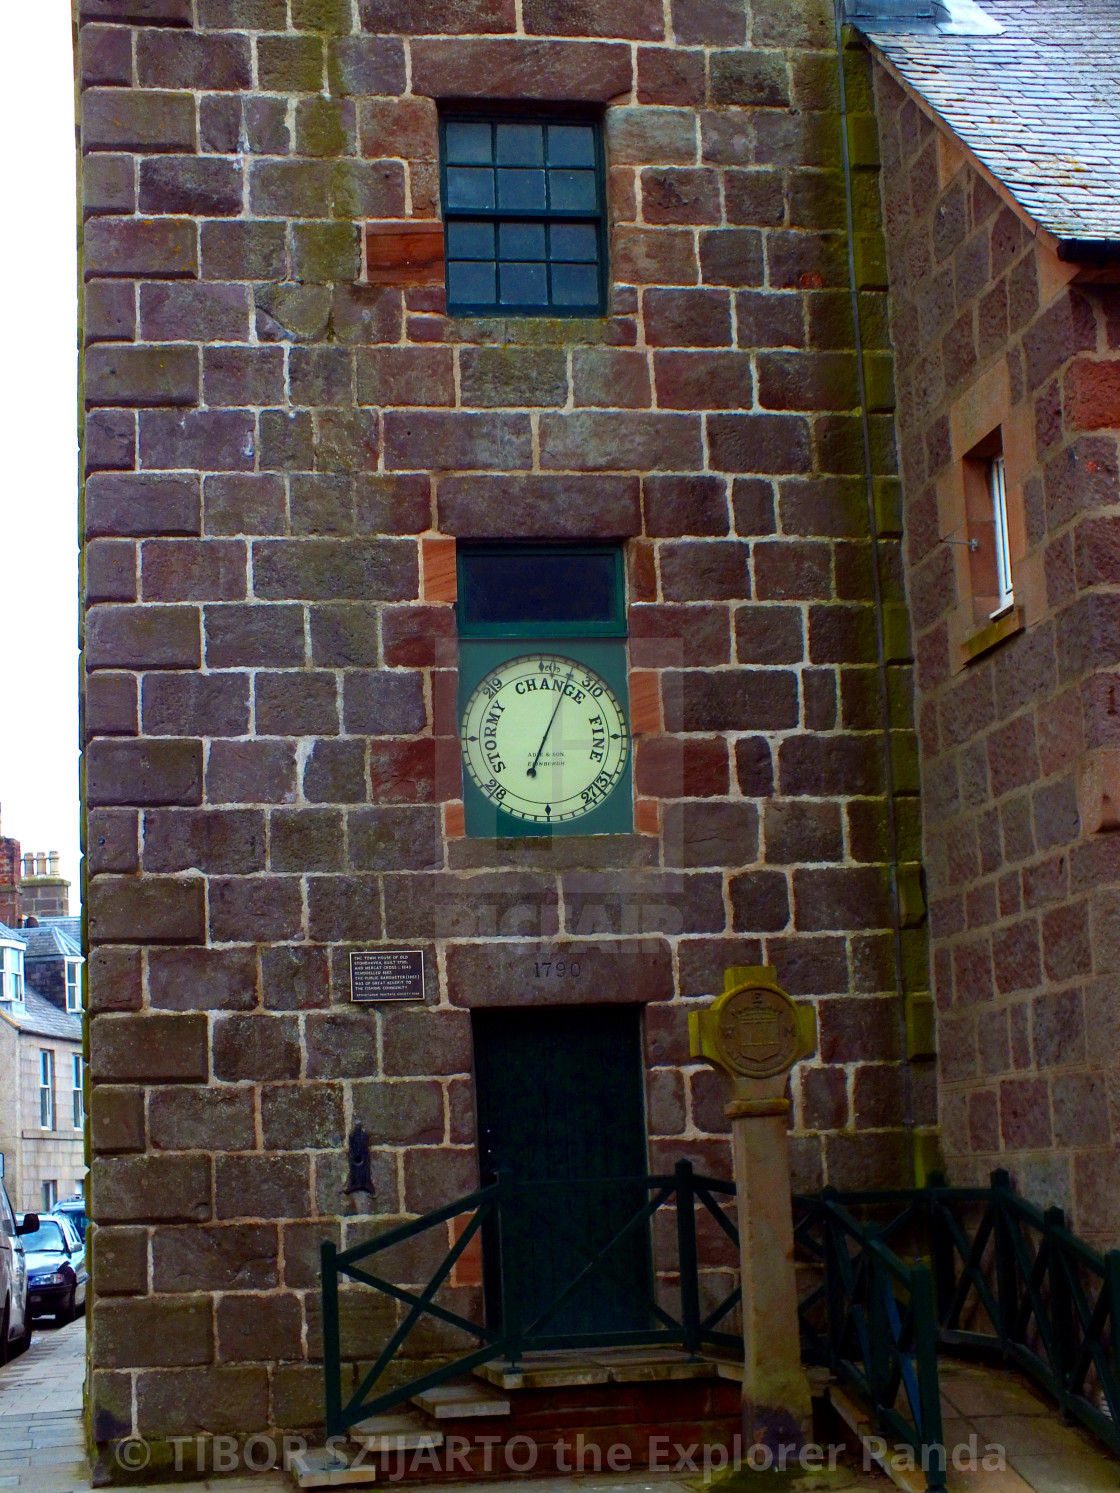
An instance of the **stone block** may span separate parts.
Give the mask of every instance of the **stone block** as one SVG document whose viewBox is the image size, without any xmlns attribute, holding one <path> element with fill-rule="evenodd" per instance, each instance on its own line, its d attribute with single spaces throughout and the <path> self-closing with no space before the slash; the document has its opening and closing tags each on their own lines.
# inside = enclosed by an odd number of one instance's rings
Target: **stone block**
<svg viewBox="0 0 1120 1493">
<path fill-rule="evenodd" d="M 430 869 L 442 865 L 442 826 L 438 807 L 402 807 L 388 806 L 350 810 L 348 817 L 348 840 L 351 865 L 358 870 L 373 871 Z"/>
<path fill-rule="evenodd" d="M 796 676 L 790 671 L 758 669 L 747 671 L 666 671 L 662 677 L 667 729 L 703 732 L 734 730 L 744 731 L 789 729 L 798 723 L 798 693 Z"/>
<path fill-rule="evenodd" d="M 138 91 L 127 87 L 122 89 L 90 88 L 82 95 L 81 138 L 83 151 L 113 150 L 150 152 L 159 151 L 193 151 L 196 147 L 196 134 L 194 100 L 188 92 L 175 93 L 150 90 Z"/>
<path fill-rule="evenodd" d="M 156 406 L 161 405 L 193 405 L 198 403 L 199 393 L 198 353 L 194 348 L 114 344 L 93 346 L 85 354 L 85 397 L 88 405 Z"/>
<path fill-rule="evenodd" d="M 449 996 L 453 1005 L 467 1007 L 478 1005 L 514 1006 L 539 1004 L 544 997 L 549 1004 L 577 1004 L 584 999 L 581 988 L 584 979 L 610 1001 L 670 1001 L 674 990 L 669 945 L 654 933 L 645 938 L 622 937 L 600 942 L 553 941 L 549 944 L 508 942 L 449 944 L 447 958 Z M 555 971 L 556 960 L 580 963 L 581 979 L 561 978 Z"/>
<path fill-rule="evenodd" d="M 250 1224 L 198 1227 L 156 1227 L 151 1234 L 152 1282 L 154 1290 L 161 1293 L 266 1290 L 278 1284 L 278 1231 L 274 1225 Z"/>
<path fill-rule="evenodd" d="M 185 673 L 181 674 L 153 673 L 144 678 L 142 705 L 144 734 L 152 736 L 180 736 L 190 728 L 210 737 L 241 736 L 247 734 L 249 715 L 249 681 L 246 675 Z"/>
<path fill-rule="evenodd" d="M 612 538 L 638 534 L 641 529 L 638 481 L 634 478 L 606 476 L 531 476 L 512 478 L 483 475 L 441 478 L 436 492 L 439 530 L 463 538 L 513 537 L 536 538 Z"/>
<path fill-rule="evenodd" d="M 704 103 L 706 89 L 704 53 L 699 49 L 687 50 L 680 46 L 674 48 L 644 47 L 638 49 L 637 97 L 640 104 L 685 106 Z"/>
<path fill-rule="evenodd" d="M 120 276 L 165 279 L 192 277 L 198 273 L 198 230 L 194 222 L 179 220 L 105 217 L 93 219 L 86 225 L 83 237 L 84 272 L 87 278 Z"/>
<path fill-rule="evenodd" d="M 91 806 L 122 804 L 133 805 L 196 804 L 201 803 L 202 753 L 199 741 L 165 739 L 142 742 L 101 740 L 91 743 L 86 753 L 87 799 Z"/>
<path fill-rule="evenodd" d="M 589 411 L 572 414 L 544 414 L 540 420 L 541 465 L 546 468 L 581 471 L 642 470 L 696 470 L 702 465 L 700 424 L 696 417 L 676 414 L 652 414 Z"/>
<path fill-rule="evenodd" d="M 265 1366 L 213 1366 L 167 1370 L 136 1375 L 137 1426 L 141 1435 L 238 1435 L 265 1430 L 269 1425 L 269 1376 Z"/>
<path fill-rule="evenodd" d="M 249 38 L 234 32 L 208 34 L 191 31 L 149 28 L 138 31 L 136 51 L 137 80 L 141 88 L 182 88 L 204 90 L 237 90 L 252 87 L 252 68 Z"/>
<path fill-rule="evenodd" d="M 309 1183 L 309 1157 L 305 1154 L 269 1156 L 218 1156 L 215 1160 L 215 1183 L 216 1215 L 218 1219 L 244 1218 L 265 1220 L 307 1217 L 311 1205 Z"/>
<path fill-rule="evenodd" d="M 207 281 L 263 281 L 284 280 L 287 269 L 287 252 L 284 225 L 280 223 L 218 220 L 202 223 L 200 240 L 202 272 Z"/>
<path fill-rule="evenodd" d="M 257 963 L 255 951 L 238 949 L 176 948 L 172 949 L 152 949 L 148 956 L 149 1001 L 154 1008 L 173 1011 L 236 1010 L 250 1009 L 256 1004 L 257 986 Z"/>
<path fill-rule="evenodd" d="M 254 691 L 257 728 L 262 734 L 284 736 L 330 735 L 338 732 L 337 684 L 333 673 L 304 671 L 294 674 L 286 671 L 278 673 L 259 672 L 254 678 Z"/>
<path fill-rule="evenodd" d="M 253 416 L 247 412 L 228 410 L 194 410 L 181 415 L 169 410 L 142 410 L 139 428 L 139 446 L 141 465 L 150 469 L 192 469 L 204 471 L 250 471 L 254 463 L 255 437 Z"/>
<path fill-rule="evenodd" d="M 91 539 L 102 535 L 136 537 L 165 534 L 197 535 L 202 527 L 198 477 L 149 475 L 136 473 L 104 474 L 91 475 L 86 485 L 86 536 Z"/>
<path fill-rule="evenodd" d="M 217 942 L 263 942 L 296 937 L 302 930 L 302 899 L 298 878 L 270 876 L 213 877 L 209 883 L 209 924 L 211 939 Z"/>
<path fill-rule="evenodd" d="M 631 91 L 633 79 L 631 50 L 627 45 L 595 42 L 480 39 L 466 41 L 423 38 L 412 43 L 412 87 L 415 94 L 436 98 L 508 98 L 522 100 L 604 102 Z M 395 13 L 394 27 L 400 24 L 399 12 Z M 385 0 L 366 0 L 367 5 Z"/>
<path fill-rule="evenodd" d="M 381 920 L 376 879 L 368 876 L 316 876 L 308 881 L 308 930 L 313 939 L 324 942 L 373 940 L 380 936 Z"/>
<path fill-rule="evenodd" d="M 128 1156 L 112 1158 L 94 1158 L 92 1165 L 92 1197 L 91 1216 L 96 1224 L 177 1222 L 190 1223 L 204 1222 L 211 1217 L 211 1163 L 207 1156 Z"/>
<path fill-rule="evenodd" d="M 299 667 L 304 661 L 303 608 L 296 606 L 250 604 L 245 606 L 219 605 L 206 607 L 203 615 L 206 640 L 206 662 L 209 667 Z"/>
<path fill-rule="evenodd" d="M 98 1296 L 146 1294 L 148 1286 L 148 1237 L 145 1230 L 132 1228 L 100 1227 L 92 1237 L 93 1269 L 96 1273 Z"/>
<path fill-rule="evenodd" d="M 284 399 L 284 370 L 282 349 L 275 347 L 239 347 L 208 347 L 203 350 L 203 386 L 205 402 L 210 405 L 233 406 L 244 404 L 265 405 Z"/>
<path fill-rule="evenodd" d="M 146 1145 L 143 1090 L 136 1086 L 98 1083 L 91 1087 L 89 1107 L 91 1131 L 91 1145 L 100 1156 L 117 1153 L 144 1152 Z"/>
<path fill-rule="evenodd" d="M 136 576 L 136 547 L 132 542 L 113 540 L 93 540 L 87 545 L 85 553 L 85 597 L 87 605 L 111 601 L 128 602 L 136 600 L 137 583 Z"/>
<path fill-rule="evenodd" d="M 730 298 L 727 291 L 716 289 L 655 289 L 647 292 L 643 297 L 648 345 L 657 347 L 731 346 Z"/>
<path fill-rule="evenodd" d="M 402 540 L 384 539 L 345 541 L 309 538 L 297 542 L 260 540 L 253 545 L 254 584 L 256 596 L 269 600 L 301 599 L 310 601 L 373 600 L 403 600 L 417 595 L 418 577 L 416 545 Z"/>
<path fill-rule="evenodd" d="M 238 1151 L 253 1150 L 256 1138 L 253 1094 L 249 1088 L 229 1089 L 209 1087 L 185 1087 L 177 1089 L 152 1089 L 149 1094 L 148 1125 L 151 1147 L 163 1151 Z"/>
<path fill-rule="evenodd" d="M 386 95 L 399 95 L 405 91 L 406 71 L 403 42 L 399 37 L 388 35 L 346 36 L 329 41 L 327 67 L 330 90 L 333 96 L 368 98 Z M 347 14 L 344 30 L 349 30 L 350 21 Z M 400 30 L 399 24 L 395 24 L 386 30 Z M 385 155 L 397 155 L 400 151 L 386 151 Z"/>
<path fill-rule="evenodd" d="M 138 831 L 138 814 L 131 810 L 100 809 L 88 811 L 86 853 L 88 857 L 87 870 L 91 875 L 111 871 L 128 873 L 139 870 Z"/>
<path fill-rule="evenodd" d="M 206 1082 L 209 1072 L 207 1021 L 204 1015 L 146 1013 L 142 1015 L 105 1016 L 92 1026 L 90 1041 L 90 1071 L 93 1083 L 164 1082 Z"/>
<path fill-rule="evenodd" d="M 166 156 L 141 160 L 140 164 L 139 187 L 139 209 L 144 214 L 182 214 L 211 217 L 239 215 L 242 205 L 242 170 L 235 161 L 217 157 Z"/>
<path fill-rule="evenodd" d="M 102 673 L 92 674 L 86 681 L 85 690 L 84 736 L 87 741 L 96 736 L 133 735 L 137 734 L 137 680 L 135 675 Z"/>
<path fill-rule="evenodd" d="M 92 1014 L 108 1011 L 138 1011 L 142 1004 L 142 977 L 140 951 L 136 948 L 91 948 L 87 959 L 86 976 L 88 1008 Z"/>
<path fill-rule="evenodd" d="M 209 1363 L 213 1355 L 210 1300 L 204 1297 L 175 1299 L 145 1298 L 100 1300 L 94 1305 L 90 1327 L 92 1354 L 99 1365 L 109 1368 L 174 1367 Z"/>
<path fill-rule="evenodd" d="M 300 1299 L 293 1293 L 256 1295 L 238 1293 L 220 1297 L 217 1312 L 217 1359 L 221 1362 L 271 1361 L 278 1359 L 292 1360 L 302 1357 L 301 1339 L 303 1320 Z"/>
</svg>

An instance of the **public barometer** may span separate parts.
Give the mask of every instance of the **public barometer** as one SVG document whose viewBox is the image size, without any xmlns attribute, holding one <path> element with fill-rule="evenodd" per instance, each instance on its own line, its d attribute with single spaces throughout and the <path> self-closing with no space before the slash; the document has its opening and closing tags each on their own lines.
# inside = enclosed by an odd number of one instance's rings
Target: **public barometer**
<svg viewBox="0 0 1120 1493">
<path fill-rule="evenodd" d="M 464 770 L 464 804 L 468 836 L 504 836 L 626 832 L 632 828 L 631 739 L 628 719 L 625 629 L 620 551 L 613 546 L 463 548 L 459 556 L 460 704 L 459 730 Z"/>
</svg>

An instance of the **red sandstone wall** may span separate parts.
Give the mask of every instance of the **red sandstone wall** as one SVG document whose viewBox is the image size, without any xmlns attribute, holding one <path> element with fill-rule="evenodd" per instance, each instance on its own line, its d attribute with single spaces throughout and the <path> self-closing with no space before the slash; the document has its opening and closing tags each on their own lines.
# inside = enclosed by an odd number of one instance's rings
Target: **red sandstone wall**
<svg viewBox="0 0 1120 1493">
<path fill-rule="evenodd" d="M 916 644 L 925 839 L 939 1032 L 942 1137 L 952 1179 L 971 1183 L 1004 1164 L 1034 1201 L 1069 1206 L 1077 1229 L 1110 1245 L 1120 1239 L 1120 1176 L 1115 979 L 1120 841 L 1107 795 L 1116 774 L 1117 666 L 1120 661 L 1120 491 L 1117 480 L 1117 432 L 1120 427 L 1120 304 L 1116 288 L 1073 280 L 1076 267 L 1062 264 L 883 70 L 877 69 L 905 513 L 907 586 Z M 1019 538 L 1014 578 L 1025 627 L 966 665 L 961 653 L 969 552 L 942 542 L 958 463 L 972 440 L 1000 421 Z"/>
<path fill-rule="evenodd" d="M 344 1131 L 360 1115 L 375 1135 L 378 1219 L 421 1212 L 469 1190 L 476 1177 L 469 1012 L 473 1003 L 621 999 L 644 1004 L 651 1164 L 727 1168 L 721 1083 L 687 1058 L 688 1004 L 719 990 L 725 964 L 771 962 L 792 994 L 817 1002 L 821 1054 L 793 1086 L 797 1185 L 898 1183 L 910 1175 L 906 1121 L 933 1121 L 932 1067 L 903 1070 L 890 908 L 883 735 L 844 234 L 831 11 L 825 0 L 731 0 L 526 2 L 520 33 L 512 0 L 291 0 L 82 0 L 87 773 L 95 1299 L 91 1309 L 94 1435 L 175 1434 L 311 1423 L 322 1414 L 316 1249 L 323 1236 L 353 1242 L 371 1226 L 341 1194 Z M 638 832 L 617 838 L 497 844 L 463 838 L 455 718 L 454 539 L 493 536 L 624 540 L 628 558 Z M 614 281 L 610 316 L 593 322 L 456 322 L 445 317 L 441 289 L 361 286 L 359 222 L 436 214 L 436 96 L 479 93 L 510 99 L 578 100 L 606 106 Z M 377 941 L 426 948 L 430 1007 L 379 1012 L 349 1005 L 349 949 Z M 884 513 L 895 498 L 885 296 L 874 253 L 861 299 L 876 394 L 872 423 Z M 918 842 L 908 650 L 897 640 L 889 669 L 903 855 L 914 870 Z M 578 946 L 589 995 L 527 983 L 538 950 Z M 886 524 L 880 553 L 887 600 L 902 600 L 897 525 Z M 871 247 L 878 229 L 874 162 L 856 172 Z M 907 979 L 926 988 L 923 931 L 904 934 Z M 853 53 L 852 93 L 867 119 L 870 80 Z M 354 1324 L 380 1342 L 384 1317 Z"/>
</svg>

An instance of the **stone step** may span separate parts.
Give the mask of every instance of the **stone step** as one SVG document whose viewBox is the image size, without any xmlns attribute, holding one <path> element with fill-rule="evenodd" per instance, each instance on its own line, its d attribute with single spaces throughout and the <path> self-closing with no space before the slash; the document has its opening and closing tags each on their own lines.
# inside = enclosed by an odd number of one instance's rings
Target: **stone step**
<svg viewBox="0 0 1120 1493">
<path fill-rule="evenodd" d="M 369 1454 L 385 1454 L 425 1448 L 440 1448 L 444 1442 L 443 1433 L 426 1425 L 417 1413 L 405 1410 L 400 1412 L 368 1417 L 352 1426 L 348 1433 L 349 1439 L 364 1448 Z"/>
<path fill-rule="evenodd" d="M 424 1391 L 412 1397 L 412 1403 L 435 1420 L 452 1420 L 480 1418 L 505 1417 L 511 1415 L 511 1403 L 508 1398 L 495 1394 L 478 1382 L 466 1379 L 447 1383 Z"/>
<path fill-rule="evenodd" d="M 302 1489 L 316 1489 L 367 1485 L 375 1483 L 376 1475 L 373 1463 L 368 1461 L 356 1467 L 351 1465 L 353 1458 L 344 1453 L 324 1448 L 310 1448 L 293 1461 L 291 1470 L 298 1487 Z"/>
</svg>

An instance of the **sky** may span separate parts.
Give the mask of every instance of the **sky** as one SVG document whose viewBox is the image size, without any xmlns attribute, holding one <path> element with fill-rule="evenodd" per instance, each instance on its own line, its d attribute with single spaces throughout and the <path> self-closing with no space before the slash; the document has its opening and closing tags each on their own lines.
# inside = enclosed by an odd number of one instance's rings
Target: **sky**
<svg viewBox="0 0 1120 1493">
<path fill-rule="evenodd" d="M 21 840 L 23 851 L 60 851 L 62 873 L 72 881 L 71 910 L 77 911 L 79 863 L 77 569 L 76 242 L 74 102 L 71 19 L 68 0 L 44 0 L 41 4 L 6 7 L 4 44 L 8 57 L 22 61 L 10 69 L 0 96 L 0 137 L 7 141 L 0 246 L 0 319 L 7 349 L 0 368 L 0 572 L 0 833 Z"/>
</svg>

